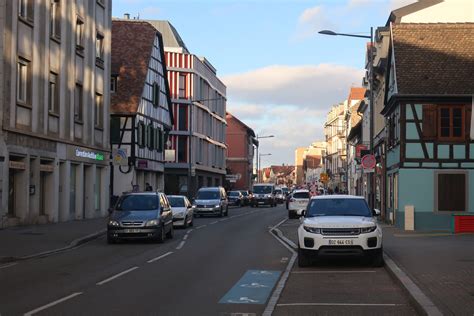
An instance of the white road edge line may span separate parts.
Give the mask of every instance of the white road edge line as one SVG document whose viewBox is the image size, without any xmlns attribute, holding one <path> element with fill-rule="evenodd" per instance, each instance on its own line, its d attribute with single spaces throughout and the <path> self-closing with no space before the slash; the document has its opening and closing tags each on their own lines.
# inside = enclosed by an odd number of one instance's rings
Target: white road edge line
<svg viewBox="0 0 474 316">
<path fill-rule="evenodd" d="M 196 229 L 200 229 L 205 227 L 208 225 L 203 225 L 196 227 Z"/>
<path fill-rule="evenodd" d="M 111 277 L 97 283 L 95 284 L 99 286 L 107 283 L 115 279 L 128 273 L 133 271 L 134 270 L 138 269 L 138 266 L 134 266 L 136 267 L 133 267 L 117 274 Z"/>
<path fill-rule="evenodd" d="M 184 246 L 185 242 L 186 241 L 181 241 L 180 244 L 175 248 L 178 250 L 179 250 Z"/>
<path fill-rule="evenodd" d="M 343 274 L 352 273 L 374 273 L 377 271 L 371 271 L 373 270 L 367 271 L 331 271 L 327 270 L 329 271 L 295 271 L 291 273 L 294 274 L 322 274 L 331 273 L 335 274 L 339 273 Z"/>
<path fill-rule="evenodd" d="M 187 234 L 183 236 L 183 240 L 187 240 L 188 236 Z"/>
<path fill-rule="evenodd" d="M 214 221 L 214 222 L 209 223 L 209 225 L 213 225 L 218 223 L 218 221 Z"/>
<path fill-rule="evenodd" d="M 193 230 L 194 229 L 189 229 L 186 233 L 186 234 L 190 234 Z"/>
<path fill-rule="evenodd" d="M 15 263 L 6 264 L 1 266 L 0 265 L 0 269 L 2 269 L 14 266 L 18 264 L 17 262 Z"/>
<path fill-rule="evenodd" d="M 61 303 L 65 301 L 73 298 L 82 294 L 84 293 L 82 292 L 77 292 L 62 298 L 50 303 L 43 306 L 37 308 L 24 314 L 24 316 L 30 316 L 35 314 L 50 307 L 54 306 Z"/>
<path fill-rule="evenodd" d="M 277 232 L 278 237 L 284 241 L 294 249 L 297 249 L 297 245 L 292 241 L 285 236 L 283 234 L 279 229 L 275 228 L 273 230 Z"/>
<path fill-rule="evenodd" d="M 278 304 L 276 305 L 280 307 L 287 306 L 372 306 L 376 307 L 385 306 L 392 306 L 394 307 L 399 306 L 403 306 L 406 304 L 400 304 L 386 303 L 388 304 L 380 303 L 381 304 L 373 303 L 281 303 L 283 304 Z"/>
<path fill-rule="evenodd" d="M 152 259 L 148 261 L 147 262 L 147 263 L 151 263 L 161 259 L 172 254 L 174 252 L 169 252 L 167 253 L 166 253 L 162 255 Z"/>
<path fill-rule="evenodd" d="M 292 255 L 283 274 L 280 279 L 275 289 L 266 306 L 262 316 L 271 316 L 277 304 L 279 298 L 282 292 L 290 273 L 294 263 L 297 257 L 297 253 L 289 246 L 282 240 L 273 234 L 272 231 L 276 229 L 280 225 L 288 220 L 286 218 L 280 222 L 270 229 L 269 233 L 285 247 L 290 251 Z"/>
</svg>

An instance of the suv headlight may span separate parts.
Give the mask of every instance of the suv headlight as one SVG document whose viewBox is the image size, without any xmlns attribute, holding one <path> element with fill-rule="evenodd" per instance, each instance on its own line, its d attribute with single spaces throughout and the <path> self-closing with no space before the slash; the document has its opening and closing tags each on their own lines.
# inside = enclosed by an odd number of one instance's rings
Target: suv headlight
<svg viewBox="0 0 474 316">
<path fill-rule="evenodd" d="M 213 207 L 216 209 L 220 208 L 220 204 L 218 204 Z"/>
<path fill-rule="evenodd" d="M 377 228 L 377 226 L 370 226 L 368 227 L 364 227 L 360 228 L 360 232 L 363 233 L 370 233 L 376 230 Z"/>
<path fill-rule="evenodd" d="M 121 225 L 116 221 L 114 220 L 109 220 L 108 225 L 111 226 L 117 227 Z"/>
<path fill-rule="evenodd" d="M 303 229 L 308 232 L 316 234 L 321 234 L 321 228 L 317 228 L 305 226 L 303 226 Z"/>
<path fill-rule="evenodd" d="M 147 220 L 146 226 L 157 226 L 158 224 L 158 220 L 156 219 L 148 221 Z"/>
</svg>

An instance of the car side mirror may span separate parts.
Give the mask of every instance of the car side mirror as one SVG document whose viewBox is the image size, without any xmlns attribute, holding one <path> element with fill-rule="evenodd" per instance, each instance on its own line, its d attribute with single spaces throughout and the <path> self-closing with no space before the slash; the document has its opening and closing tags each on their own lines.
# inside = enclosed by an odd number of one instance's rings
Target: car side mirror
<svg viewBox="0 0 474 316">
<path fill-rule="evenodd" d="M 374 209 L 373 212 L 374 216 L 380 216 L 381 215 L 381 211 L 378 209 Z"/>
<path fill-rule="evenodd" d="M 111 208 L 108 208 L 108 212 L 110 216 L 113 212 L 114 208 L 113 207 L 109 207 Z"/>
</svg>

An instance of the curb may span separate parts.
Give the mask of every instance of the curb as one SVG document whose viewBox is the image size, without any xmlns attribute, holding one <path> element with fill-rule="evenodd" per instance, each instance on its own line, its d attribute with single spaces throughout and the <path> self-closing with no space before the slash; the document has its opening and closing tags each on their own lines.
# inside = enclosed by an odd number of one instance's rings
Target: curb
<svg viewBox="0 0 474 316">
<path fill-rule="evenodd" d="M 38 253 L 30 255 L 19 257 L 6 257 L 0 258 L 0 263 L 5 264 L 20 261 L 36 258 L 46 257 L 47 256 L 69 250 L 78 246 L 85 243 L 98 238 L 106 233 L 108 231 L 105 229 L 93 233 L 76 239 L 70 242 L 68 246 L 63 247 L 45 251 Z"/>
<path fill-rule="evenodd" d="M 383 253 L 385 264 L 385 268 L 390 275 L 401 285 L 402 289 L 406 292 L 413 304 L 416 310 L 420 315 L 435 316 L 442 316 L 443 314 L 436 306 L 410 278 L 404 271 L 400 269 L 396 263 L 385 252 Z"/>
</svg>

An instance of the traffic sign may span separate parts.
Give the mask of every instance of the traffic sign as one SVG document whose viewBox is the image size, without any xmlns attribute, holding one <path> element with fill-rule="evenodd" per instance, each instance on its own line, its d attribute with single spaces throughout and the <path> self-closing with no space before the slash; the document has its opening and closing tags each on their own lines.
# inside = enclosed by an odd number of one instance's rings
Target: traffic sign
<svg viewBox="0 0 474 316">
<path fill-rule="evenodd" d="M 375 156 L 371 154 L 366 154 L 368 155 L 363 156 L 361 162 L 362 167 L 365 169 L 371 169 L 375 168 L 376 164 L 376 160 Z"/>
</svg>

